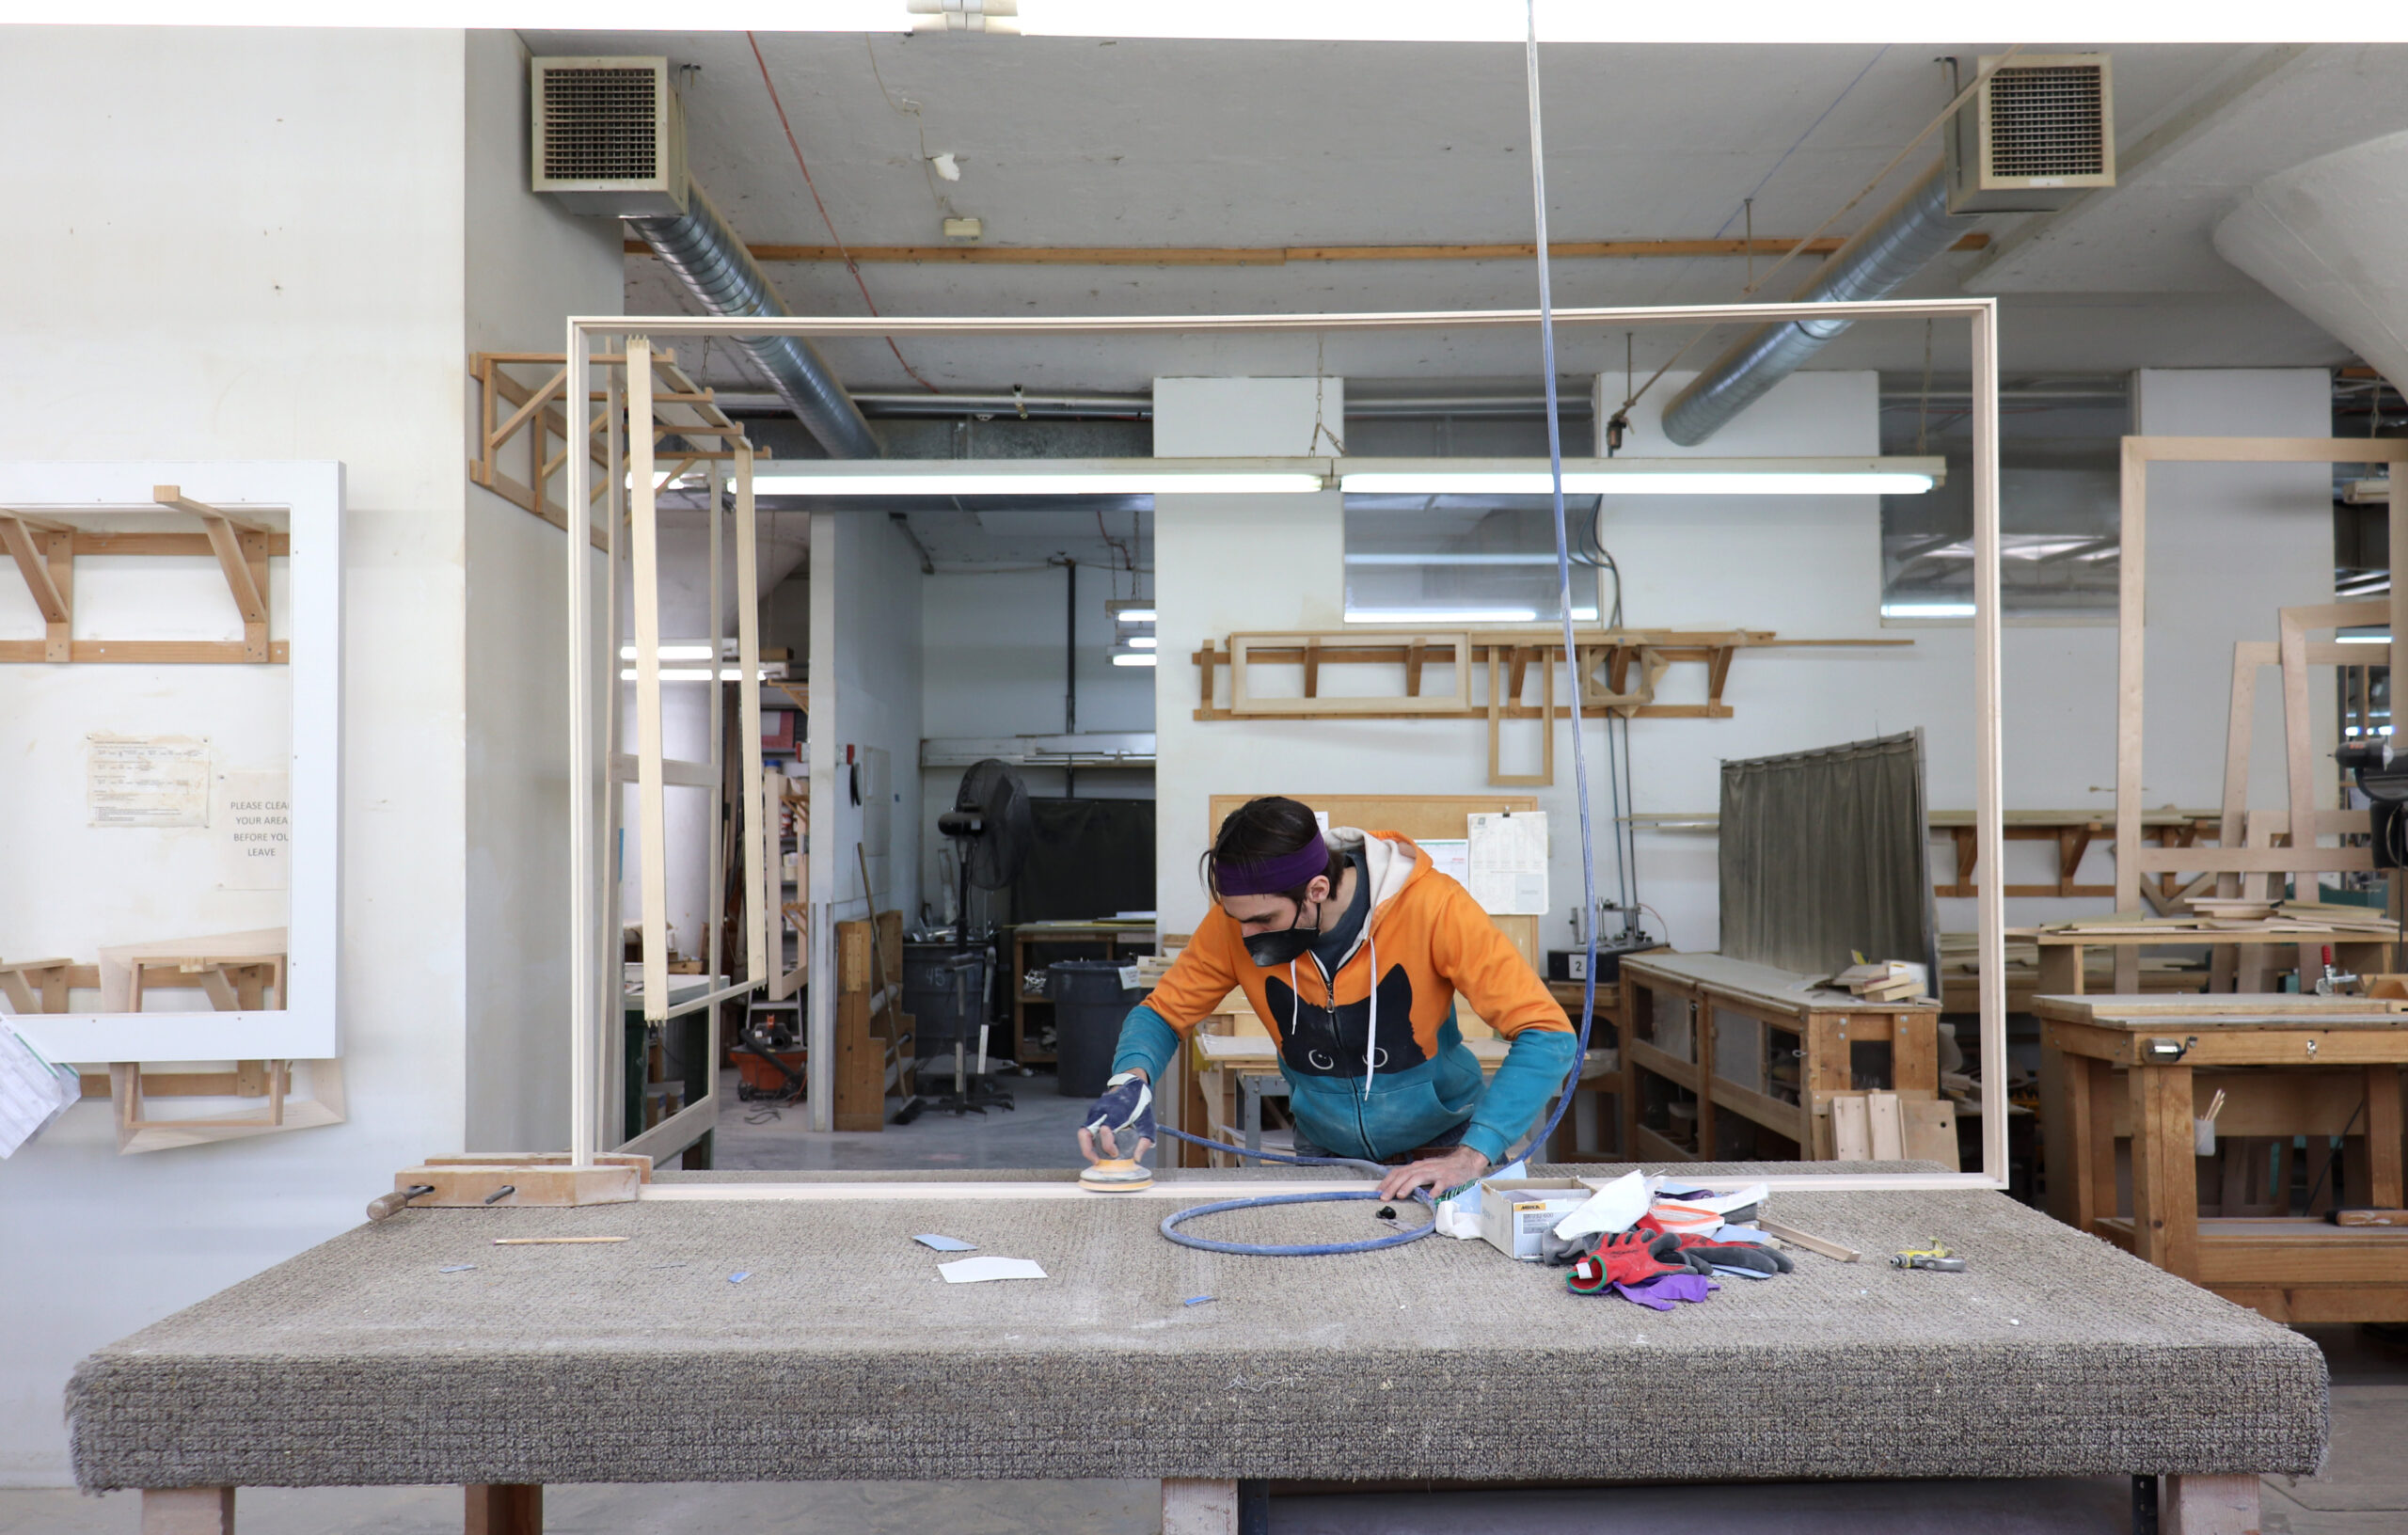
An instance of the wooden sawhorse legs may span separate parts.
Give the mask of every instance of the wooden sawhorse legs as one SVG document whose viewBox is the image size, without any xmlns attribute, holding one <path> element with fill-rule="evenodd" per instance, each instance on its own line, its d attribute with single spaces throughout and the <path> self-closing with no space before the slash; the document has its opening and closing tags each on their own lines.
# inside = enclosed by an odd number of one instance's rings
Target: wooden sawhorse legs
<svg viewBox="0 0 2408 1535">
<path fill-rule="evenodd" d="M 543 1525 L 543 1486 L 523 1484 L 469 1485 L 466 1490 L 465 1535 L 541 1535 Z"/>
</svg>

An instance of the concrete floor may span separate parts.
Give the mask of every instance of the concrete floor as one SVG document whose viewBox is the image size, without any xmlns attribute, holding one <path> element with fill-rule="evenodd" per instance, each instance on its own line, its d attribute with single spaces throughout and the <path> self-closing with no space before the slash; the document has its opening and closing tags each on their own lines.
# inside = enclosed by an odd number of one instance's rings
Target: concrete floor
<svg viewBox="0 0 2408 1535">
<path fill-rule="evenodd" d="M 1092 1100 L 1061 1096 L 1052 1072 L 997 1079 L 1013 1097 L 1014 1106 L 958 1116 L 930 1109 L 906 1127 L 890 1124 L 877 1132 L 815 1132 L 809 1130 L 808 1107 L 737 1101 L 735 1071 L 727 1070 L 719 1084 L 722 1102 L 715 1134 L 714 1165 L 730 1170 L 1074 1167 L 1081 1164 L 1075 1136 L 1080 1116 Z M 931 1079 L 929 1087 L 949 1085 L 949 1072 L 943 1084 Z M 889 1117 L 901 1100 L 889 1100 Z"/>
<path fill-rule="evenodd" d="M 1812 1535 L 2127 1535 L 2130 1483 L 2121 1478 L 2043 1482 L 1859 1483 L 1492 1493 L 1388 1494 L 1275 1499 L 1274 1535 L 1465 1535 L 1490 1530 L 1526 1535 L 1656 1535 L 1668 1528 L 1747 1528 Z M 1159 1529 L 1158 1487 L 1149 1480 L 1063 1482 L 842 1483 L 561 1487 L 547 1491 L 547 1528 L 555 1535 L 1004 1535 L 1076 1530 L 1085 1535 L 1153 1535 Z M 2269 1478 L 2263 1494 L 2264 1535 L 2395 1535 L 2408 1525 L 2408 1347 L 2352 1327 L 2312 1328 L 2333 1369 L 2334 1448 L 2324 1473 L 2313 1479 Z M 447 1488 L 248 1490 L 239 1495 L 242 1535 L 455 1535 L 462 1527 L 460 1492 Z M 130 1493 L 91 1499 L 69 1491 L 0 1491 L 0 1535 L 131 1535 L 139 1528 L 138 1498 Z"/>
</svg>

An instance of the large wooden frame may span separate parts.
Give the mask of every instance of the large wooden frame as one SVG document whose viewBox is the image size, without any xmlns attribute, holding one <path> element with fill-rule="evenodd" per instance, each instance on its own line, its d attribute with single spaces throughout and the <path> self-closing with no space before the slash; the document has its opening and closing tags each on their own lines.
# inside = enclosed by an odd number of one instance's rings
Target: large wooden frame
<svg viewBox="0 0 2408 1535">
<path fill-rule="evenodd" d="M 1969 324 L 1972 364 L 1975 779 L 1977 856 L 1994 869 L 2002 866 L 2001 644 L 1999 603 L 1997 304 L 1991 297 L 1925 300 L 1564 309 L 1551 316 L 1560 327 L 1752 324 L 1769 321 L 1950 319 Z M 1123 335 L 1406 329 L 1536 329 L 1543 318 L 1536 309 L 1218 316 L 953 317 L 571 317 L 565 326 L 569 378 L 586 379 L 597 340 L 609 337 L 837 337 Z M 572 540 L 569 560 L 573 757 L 572 788 L 572 1154 L 578 1165 L 590 1165 L 597 1150 L 595 1085 L 606 1051 L 596 959 L 604 937 L 595 921 L 603 825 L 597 815 L 590 696 L 597 649 L 581 548 Z M 1976 894 L 1984 1168 L 1976 1174 L 1860 1175 L 1847 1181 L 1854 1188 L 2004 1188 L 2007 1180 L 2004 887 L 1993 880 Z M 826 1197 L 845 1185 L 801 1183 L 664 1186 L 742 1196 Z M 567 505 L 583 506 L 593 497 L 590 455 L 570 453 Z M 816 1061 L 833 1049 L 832 1014 L 814 1006 L 808 1041 Z M 969 1197 L 1021 1197 L 1032 1184 L 917 1185 L 979 1191 Z M 1775 1187 L 1799 1187 L 1798 1175 L 1775 1175 Z M 638 495 L 649 495 L 649 476 L 635 479 Z M 834 701 L 816 688 L 815 701 L 823 710 Z M 1191 1185 L 1172 1184 L 1181 1197 L 1196 1192 Z"/>
<path fill-rule="evenodd" d="M 705 1059 L 719 1059 L 718 1003 L 766 988 L 772 979 L 766 932 L 777 877 L 769 865 L 759 710 L 759 657 L 753 450 L 742 436 L 713 433 L 725 446 L 717 453 L 683 453 L 666 480 L 657 480 L 656 442 L 682 428 L 660 420 L 654 375 L 662 365 L 644 335 L 628 333 L 619 355 L 597 358 L 582 344 L 571 348 L 576 363 L 546 388 L 555 393 L 604 365 L 601 451 L 562 454 L 570 467 L 568 506 L 603 502 L 605 526 L 598 540 L 566 540 L 571 644 L 572 1007 L 594 1026 L 580 1029 L 572 1059 L 571 1140 L 582 1154 L 611 1149 L 664 1161 L 713 1130 L 721 1102 L 715 1068 L 707 1091 L 669 1118 L 624 1140 L 604 1131 L 624 1100 L 625 1054 L 611 1033 L 622 1028 L 619 882 L 614 871 L 601 875 L 601 900 L 591 900 L 597 871 L 611 869 L 599 849 L 616 845 L 623 784 L 635 784 L 642 919 L 642 1012 L 649 1024 L 704 1010 Z M 668 965 L 666 791 L 672 786 L 721 793 L 724 688 L 710 682 L 709 756 L 700 763 L 669 759 L 662 751 L 657 494 L 696 462 L 712 462 L 709 542 L 710 669 L 721 673 L 722 494 L 732 488 L 737 587 L 737 653 L 743 761 L 736 800 L 745 822 L 747 974 L 692 996 L 673 999 Z M 619 680 L 618 576 L 623 550 L 628 566 L 637 737 L 633 752 L 624 752 Z M 719 977 L 725 958 L 716 905 L 724 887 L 724 842 L 714 825 L 708 846 L 706 976 Z M 609 570 L 602 624 L 594 624 L 588 542 L 599 544 Z M 591 486 L 594 464 L 626 466 L 625 477 Z M 602 690 L 597 731 L 594 703 L 597 679 Z"/>
<path fill-rule="evenodd" d="M 2294 464 L 2408 463 L 2408 439 L 2126 436 L 2122 441 L 2117 676 L 2115 900 L 2118 910 L 2139 907 L 2141 878 L 2149 873 L 2311 873 L 2346 866 L 2316 853 L 2312 836 L 2295 838 L 2290 850 L 2241 847 L 2227 803 L 2224 847 L 2145 849 L 2141 847 L 2147 467 L 2162 462 Z M 2290 827 L 2314 826 L 2313 784 L 2309 758 L 2305 633 L 2312 627 L 2368 621 L 2360 615 L 2384 610 L 2376 604 L 2340 604 L 2283 610 L 2279 657 L 2284 661 Z M 2138 949 L 2117 950 L 2115 989 L 2121 994 L 2138 991 Z M 2386 607 L 2393 635 L 2408 631 L 2408 583 L 2395 583 Z M 2408 542 L 2408 506 L 2396 498 L 2389 507 L 2392 538 Z M 2237 661 L 2235 697 L 2242 695 Z M 2246 740 L 2229 750 L 2246 752 Z"/>
<path fill-rule="evenodd" d="M 326 1060 L 338 1056 L 341 899 L 343 473 L 337 462 L 221 462 L 0 464 L 0 506 L 38 521 L 72 516 L 80 525 L 113 516 L 158 515 L 164 504 L 201 519 L 202 534 L 137 535 L 208 542 L 158 547 L 154 552 L 216 553 L 230 583 L 238 571 L 250 582 L 255 607 L 242 609 L 246 640 L 185 646 L 207 654 L 133 654 L 72 658 L 266 664 L 288 643 L 292 733 L 288 916 L 289 992 L 276 1008 L 133 1013 L 21 1012 L 9 1023 L 50 1060 L 80 1063 Z M 271 549 L 271 534 L 242 523 L 245 514 L 275 511 L 287 515 L 292 639 L 274 642 L 266 634 L 263 589 L 255 578 Z M 71 547 L 89 538 L 107 544 L 119 535 L 72 533 Z"/>
</svg>

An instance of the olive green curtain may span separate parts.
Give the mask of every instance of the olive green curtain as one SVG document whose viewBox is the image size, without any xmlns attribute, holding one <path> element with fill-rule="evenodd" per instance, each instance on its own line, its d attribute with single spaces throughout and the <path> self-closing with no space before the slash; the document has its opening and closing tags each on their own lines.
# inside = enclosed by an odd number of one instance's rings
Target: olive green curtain
<svg viewBox="0 0 2408 1535">
<path fill-rule="evenodd" d="M 1847 967 L 1855 951 L 1870 961 L 1919 960 L 1937 969 L 1937 915 L 1930 868 L 1921 731 L 1801 752 L 1722 763 L 1719 819 L 1720 953 L 1817 976 Z"/>
</svg>

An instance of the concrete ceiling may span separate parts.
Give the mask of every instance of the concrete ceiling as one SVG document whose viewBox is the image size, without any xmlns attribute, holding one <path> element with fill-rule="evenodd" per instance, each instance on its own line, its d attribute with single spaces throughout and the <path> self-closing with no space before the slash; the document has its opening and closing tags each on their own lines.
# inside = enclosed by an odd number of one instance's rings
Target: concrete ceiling
<svg viewBox="0 0 2408 1535">
<path fill-rule="evenodd" d="M 835 227 L 848 245 L 935 245 L 946 212 L 983 218 L 988 245 L 1243 246 L 1510 242 L 1528 238 L 1530 221 L 1520 50 L 1494 45 L 1127 41 L 947 35 L 759 34 L 760 46 Z M 2341 361 L 2343 348 L 2215 256 L 2207 235 L 2215 215 L 2256 176 L 2408 124 L 2408 47 L 2154 46 L 2112 49 L 2123 183 L 2064 216 L 1993 218 L 1994 251 L 1948 257 L 1919 291 L 2000 293 L 2005 366 L 2021 373 Z M 1926 123 L 1950 94 L 1939 55 L 1972 60 L 2000 44 L 1949 46 L 1551 46 L 1545 51 L 1550 218 L 1557 240 L 1735 237 L 1750 196 L 1759 235 L 1797 236 L 1824 221 Z M 1190 267 L 863 264 L 872 297 L 891 314 L 1250 312 L 1522 307 L 1535 300 L 1528 261 Z M 1509 378 L 1529 372 L 1529 338 L 1510 333 L 1418 332 L 1313 337 L 905 340 L 911 365 L 940 387 L 1132 389 L 1164 372 L 1323 371 L 1366 379 Z M 529 33 L 538 54 L 662 54 L 683 66 L 693 172 L 750 242 L 828 244 L 742 33 Z M 1557 267 L 1556 302 L 1565 306 L 1735 300 L 1748 264 L 1735 259 L 1567 260 Z M 841 265 L 780 263 L 771 274 L 798 311 L 860 315 L 863 300 Z M 1834 367 L 1920 367 L 1921 326 L 1861 327 L 1825 355 Z M 910 383 L 883 342 L 846 340 L 825 348 L 849 385 L 887 389 Z M 649 259 L 628 261 L 629 312 L 687 312 L 691 305 Z M 1592 332 L 1563 339 L 1565 372 L 1620 368 L 1622 336 Z M 703 365 L 713 380 L 737 387 L 747 374 L 722 343 Z M 1640 366 L 1666 357 L 1686 333 L 1641 333 Z M 961 179 L 936 180 L 922 154 L 954 154 Z M 1938 366 L 1965 366 L 1961 342 L 1940 337 Z M 1806 271 L 1801 260 L 1766 288 L 1777 296 Z M 1893 187 L 1934 157 L 1919 150 L 1892 179 Z M 1836 225 L 1851 230 L 1890 188 Z"/>
</svg>

